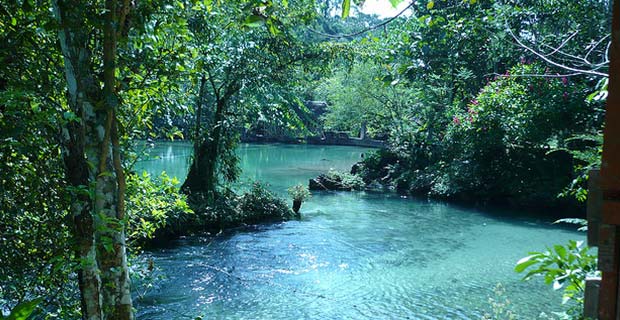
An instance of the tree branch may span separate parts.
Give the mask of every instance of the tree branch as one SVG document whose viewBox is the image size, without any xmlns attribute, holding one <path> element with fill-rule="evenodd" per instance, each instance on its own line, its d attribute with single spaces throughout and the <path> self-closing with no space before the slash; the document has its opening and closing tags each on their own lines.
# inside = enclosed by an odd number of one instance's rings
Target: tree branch
<svg viewBox="0 0 620 320">
<path fill-rule="evenodd" d="M 382 27 L 387 25 L 405 13 L 409 9 L 414 6 L 416 2 L 412 1 L 411 3 L 396 15 L 378 24 L 369 27 L 354 33 L 346 34 L 334 35 L 325 33 L 309 28 L 307 29 L 311 32 L 325 37 L 337 39 L 346 38 L 356 37 L 357 36 L 365 33 Z"/>
<path fill-rule="evenodd" d="M 544 61 L 552 65 L 568 71 L 585 74 L 593 75 L 603 77 L 609 77 L 608 73 L 599 72 L 595 70 L 581 69 L 569 66 L 550 59 L 546 55 L 541 53 L 526 45 L 516 37 L 510 27 L 506 25 L 506 29 L 519 46 L 529 51 Z"/>
</svg>

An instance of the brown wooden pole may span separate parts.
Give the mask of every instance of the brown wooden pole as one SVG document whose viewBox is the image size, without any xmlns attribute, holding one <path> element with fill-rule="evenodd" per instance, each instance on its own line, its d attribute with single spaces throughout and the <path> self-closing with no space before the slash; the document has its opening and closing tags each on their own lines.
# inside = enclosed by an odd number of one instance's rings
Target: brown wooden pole
<svg viewBox="0 0 620 320">
<path fill-rule="evenodd" d="M 620 205 L 620 77 L 620 46 L 620 1 L 616 0 L 613 4 L 612 17 L 612 39 L 610 51 L 610 61 L 607 106 L 605 120 L 603 154 L 601 168 L 601 189 L 603 197 L 602 216 L 602 222 L 599 233 L 599 269 L 603 272 L 599 297 L 599 320 L 605 320 L 620 319 L 618 311 L 618 277 L 620 269 L 619 265 Z"/>
</svg>

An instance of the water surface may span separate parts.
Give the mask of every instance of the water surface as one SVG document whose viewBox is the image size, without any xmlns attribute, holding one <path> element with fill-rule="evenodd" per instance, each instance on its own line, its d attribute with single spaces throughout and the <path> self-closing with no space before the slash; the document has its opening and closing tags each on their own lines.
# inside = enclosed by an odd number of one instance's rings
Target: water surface
<svg viewBox="0 0 620 320">
<path fill-rule="evenodd" d="M 314 192 L 312 198 L 302 206 L 302 219 L 273 225 L 263 225 L 228 231 L 213 237 L 191 237 L 175 241 L 166 247 L 148 252 L 145 256 L 152 258 L 164 278 L 137 303 L 139 319 L 182 319 L 201 315 L 208 319 L 478 319 L 491 310 L 489 298 L 502 301 L 509 299 L 511 308 L 523 319 L 535 319 L 542 312 L 558 311 L 561 295 L 542 284 L 542 278 L 523 283 L 513 269 L 516 261 L 528 252 L 571 239 L 583 239 L 583 235 L 557 226 L 526 212 L 484 211 L 424 200 L 404 198 L 397 195 L 365 192 Z M 335 146 L 271 145 L 244 145 L 238 151 L 244 172 L 242 180 L 255 179 L 269 182 L 274 191 L 285 195 L 286 188 L 332 168 L 347 169 L 370 149 Z M 160 159 L 140 162 L 139 166 L 155 174 L 163 170 L 182 179 L 187 169 L 187 158 L 191 153 L 190 145 L 182 143 L 160 143 L 153 151 Z M 505 296 L 497 297 L 492 290 L 499 282 L 506 288 Z"/>
</svg>

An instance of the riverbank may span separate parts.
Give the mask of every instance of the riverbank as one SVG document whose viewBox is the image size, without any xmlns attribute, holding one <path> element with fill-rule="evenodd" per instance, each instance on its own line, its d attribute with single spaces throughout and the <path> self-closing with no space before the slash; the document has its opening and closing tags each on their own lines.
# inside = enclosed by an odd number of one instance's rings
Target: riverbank
<svg viewBox="0 0 620 320">
<path fill-rule="evenodd" d="M 387 145 L 386 141 L 382 140 L 372 139 L 366 136 L 362 138 L 356 137 L 350 137 L 346 132 L 325 132 L 323 136 L 308 136 L 304 138 L 296 138 L 285 136 L 280 136 L 276 137 L 257 135 L 241 135 L 241 142 L 246 143 L 273 143 L 296 144 L 325 145 L 344 146 L 351 146 L 375 148 L 385 148 Z"/>
<path fill-rule="evenodd" d="M 502 208 L 535 212 L 544 215 L 556 217 L 556 212 L 560 212 L 560 217 L 585 217 L 585 205 L 569 197 L 560 199 L 555 196 L 562 190 L 558 188 L 556 193 L 549 192 L 549 196 L 546 200 L 528 201 L 507 197 L 498 196 L 494 198 L 483 197 L 470 193 L 456 193 L 445 195 L 429 192 L 429 187 L 412 189 L 407 182 L 412 181 L 411 176 L 406 180 L 400 176 L 404 167 L 396 167 L 395 165 L 399 159 L 386 157 L 379 159 L 371 155 L 383 149 L 371 148 L 360 148 L 353 146 L 337 146 L 315 145 L 303 143 L 280 143 L 273 144 L 265 142 L 257 144 L 242 143 L 238 149 L 237 153 L 240 158 L 243 171 L 238 187 L 247 189 L 253 181 L 261 181 L 265 175 L 275 175 L 285 180 L 287 172 L 291 172 L 290 184 L 273 184 L 269 187 L 282 196 L 287 196 L 287 188 L 299 182 L 297 170 L 309 167 L 317 168 L 315 175 L 303 180 L 303 184 L 307 184 L 309 179 L 328 172 L 332 169 L 343 172 L 351 172 L 352 165 L 362 160 L 362 153 L 366 164 L 374 161 L 374 169 L 362 175 L 366 183 L 390 192 L 394 191 L 401 195 L 423 199 L 431 199 L 445 201 L 456 204 L 481 208 Z M 170 177 L 176 177 L 180 180 L 184 179 L 188 165 L 187 160 L 192 154 L 192 146 L 190 142 L 184 141 L 156 141 L 156 145 L 148 151 L 155 160 L 145 159 L 139 162 L 137 167 L 138 171 L 150 166 L 152 172 L 166 171 Z M 261 155 L 257 163 L 249 163 L 247 159 L 253 157 L 257 149 L 270 150 L 278 150 L 276 155 Z M 326 150 L 321 152 L 321 158 L 317 159 L 319 165 L 311 163 L 311 159 L 304 159 L 306 150 Z M 288 158 L 296 159 L 302 167 L 297 167 L 284 161 Z M 282 172 L 273 172 L 272 165 L 284 168 Z M 335 160 L 334 157 L 344 156 L 348 159 L 346 162 Z M 389 166 L 398 170 L 392 173 L 384 168 Z M 336 152 L 334 156 L 328 154 L 327 149 Z"/>
<path fill-rule="evenodd" d="M 404 159 L 387 149 L 380 149 L 375 152 L 366 154 L 363 160 L 356 164 L 353 171 L 359 175 L 367 185 L 389 189 L 404 195 L 412 195 L 463 204 L 482 206 L 503 207 L 515 209 L 533 210 L 546 214 L 550 212 L 562 212 L 563 217 L 585 217 L 585 204 L 577 201 L 571 196 L 562 197 L 558 196 L 571 183 L 572 163 L 569 158 L 562 158 L 557 152 L 552 159 L 542 159 L 535 169 L 525 168 L 515 169 L 502 176 L 491 176 L 491 171 L 487 172 L 488 176 L 480 177 L 471 177 L 472 172 L 477 173 L 476 169 L 468 168 L 466 162 L 449 165 L 443 162 L 422 166 L 408 159 Z"/>
</svg>

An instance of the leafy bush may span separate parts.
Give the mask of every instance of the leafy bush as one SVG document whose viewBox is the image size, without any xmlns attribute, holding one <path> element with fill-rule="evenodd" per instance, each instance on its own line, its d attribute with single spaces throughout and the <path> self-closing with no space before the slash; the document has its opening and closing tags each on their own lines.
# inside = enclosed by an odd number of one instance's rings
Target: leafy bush
<svg viewBox="0 0 620 320">
<path fill-rule="evenodd" d="M 187 197 L 178 191 L 177 186 L 180 182 L 174 178 L 170 178 L 164 171 L 157 180 L 152 180 L 149 174 L 145 172 L 140 175 L 132 174 L 127 175 L 126 205 L 129 222 L 127 233 L 129 244 L 139 244 L 160 236 L 170 236 L 182 234 L 190 221 L 194 220 L 194 214 L 187 202 Z"/>
<path fill-rule="evenodd" d="M 489 303 L 491 310 L 483 315 L 482 320 L 514 320 L 519 319 L 515 313 L 512 309 L 511 301 L 506 298 L 506 290 L 504 286 L 499 282 L 494 289 L 494 298 L 492 297 L 489 298 Z"/>
<path fill-rule="evenodd" d="M 193 194 L 189 201 L 195 213 L 192 220 L 188 224 L 190 227 L 185 230 L 204 231 L 212 231 L 241 226 L 245 224 L 254 224 L 272 221 L 276 221 L 287 220 L 295 216 L 284 200 L 273 193 L 263 184 L 256 182 L 249 191 L 239 195 L 227 188 L 220 190 L 213 201 L 201 194 Z"/>
<path fill-rule="evenodd" d="M 464 186 L 464 191 L 481 191 L 485 194 L 516 198 L 524 201 L 530 199 L 537 201 L 552 200 L 572 179 L 571 157 L 565 152 L 548 153 L 559 146 L 564 146 L 572 135 L 585 130 L 593 124 L 592 112 L 584 102 L 587 92 L 583 84 L 559 77 L 555 78 L 540 64 L 520 64 L 510 69 L 506 74 L 488 83 L 468 105 L 466 110 L 455 108 L 451 115 L 453 121 L 448 128 L 446 136 L 446 154 L 451 159 L 450 166 L 457 168 L 454 172 L 466 177 L 462 182 L 458 181 L 459 177 L 454 175 L 446 178 L 456 180 L 456 186 Z M 538 77 L 524 76 L 533 74 L 546 75 L 549 77 Z M 465 186 L 471 178 L 474 180 L 469 189 Z"/>
<path fill-rule="evenodd" d="M 506 74 L 489 81 L 469 103 L 451 103 L 445 108 L 431 111 L 436 117 L 431 121 L 442 125 L 423 126 L 407 134 L 391 137 L 390 149 L 370 154 L 362 162 L 360 174 L 367 183 L 375 181 L 402 191 L 428 194 L 439 197 L 518 204 L 523 206 L 560 205 L 573 199 L 558 200 L 557 196 L 573 179 L 573 158 L 584 164 L 577 172 L 581 177 L 575 181 L 571 191 L 583 193 L 583 171 L 591 166 L 592 150 L 575 143 L 575 137 L 590 131 L 598 126 L 601 118 L 594 110 L 595 106 L 586 102 L 588 92 L 586 80 L 576 77 L 569 79 L 556 76 L 539 63 L 520 63 L 508 70 Z M 416 114 L 426 109 L 414 109 L 412 118 L 428 121 L 427 114 Z M 546 75 L 543 77 L 533 77 L 529 75 Z"/>
<path fill-rule="evenodd" d="M 39 304 L 41 308 L 54 310 L 59 318 L 78 318 L 79 301 L 76 297 L 77 287 L 73 277 L 77 264 L 75 259 L 70 224 L 71 217 L 70 210 L 74 194 L 66 185 L 60 146 L 58 144 L 58 128 L 63 120 L 59 116 L 61 112 L 46 104 L 30 91 L 14 90 L 4 87 L 0 93 L 0 311 L 25 311 L 26 302 L 34 297 L 43 297 Z"/>
<path fill-rule="evenodd" d="M 365 158 L 361 162 L 361 169 L 359 173 L 365 182 L 369 183 L 375 181 L 381 181 L 381 179 L 390 175 L 390 167 L 397 163 L 399 160 L 396 154 L 386 149 L 380 149 L 376 151 L 367 153 Z"/>
<path fill-rule="evenodd" d="M 306 200 L 307 198 L 311 197 L 311 194 L 307 186 L 306 186 L 302 184 L 298 184 L 296 185 L 291 187 L 287 190 L 290 196 L 293 200 L 302 201 Z"/>
<path fill-rule="evenodd" d="M 351 174 L 347 172 L 343 172 L 331 169 L 330 169 L 326 176 L 330 180 L 338 182 L 344 189 L 359 190 L 363 190 L 366 185 L 364 181 L 360 176 L 355 174 Z"/>
<path fill-rule="evenodd" d="M 245 193 L 240 197 L 239 206 L 240 222 L 247 223 L 256 223 L 276 220 L 286 220 L 294 217 L 294 214 L 283 199 L 277 196 L 266 188 L 266 186 L 260 183 L 255 183 L 250 191 Z"/>
<path fill-rule="evenodd" d="M 599 168 L 601 163 L 603 140 L 603 135 L 601 131 L 595 134 L 589 134 L 577 135 L 567 140 L 570 142 L 576 142 L 572 146 L 562 149 L 568 152 L 572 155 L 575 162 L 574 169 L 576 176 L 569 185 L 564 190 L 561 194 L 562 197 L 572 196 L 580 202 L 586 202 L 588 193 L 587 184 L 590 169 Z"/>
</svg>

